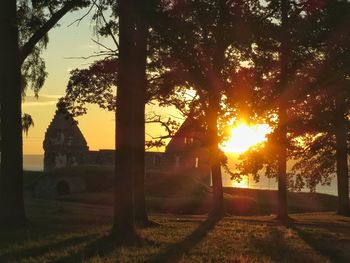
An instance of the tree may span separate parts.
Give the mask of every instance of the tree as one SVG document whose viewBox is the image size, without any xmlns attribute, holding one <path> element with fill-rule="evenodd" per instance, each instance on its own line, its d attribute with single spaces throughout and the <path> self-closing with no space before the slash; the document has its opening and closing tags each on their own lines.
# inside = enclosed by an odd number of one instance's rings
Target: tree
<svg viewBox="0 0 350 263">
<path fill-rule="evenodd" d="M 165 76 L 158 70 L 159 64 L 153 60 L 151 63 L 147 63 L 147 57 L 151 56 L 148 46 L 149 32 L 149 19 L 154 11 L 153 1 L 146 5 L 142 3 L 136 3 L 133 10 L 133 18 L 134 28 L 132 37 L 134 42 L 133 52 L 128 59 L 129 63 L 134 65 L 134 70 L 132 74 L 135 78 L 133 88 L 129 87 L 129 93 L 132 109 L 129 113 L 132 133 L 127 134 L 133 138 L 132 155 L 133 155 L 132 162 L 133 172 L 131 176 L 133 180 L 133 192 L 135 220 L 139 223 L 145 225 L 153 224 L 148 219 L 146 208 L 144 183 L 145 171 L 145 162 L 144 158 L 145 146 L 162 146 L 164 137 L 158 138 L 154 141 L 149 141 L 145 142 L 145 123 L 158 123 L 167 128 L 168 133 L 167 138 L 173 130 L 168 127 L 176 125 L 170 118 L 168 121 L 162 121 L 155 115 L 145 120 L 145 104 L 158 96 L 161 86 L 164 81 Z M 107 58 L 96 61 L 87 69 L 77 69 L 71 72 L 71 77 L 67 86 L 66 95 L 62 101 L 73 115 L 78 115 L 85 114 L 87 110 L 86 104 L 90 103 L 94 103 L 107 110 L 114 111 L 117 109 L 116 104 L 117 97 L 113 93 L 113 89 L 118 86 L 118 80 L 120 66 L 119 55 L 120 50 L 114 51 L 111 47 L 100 53 Z M 95 4 L 97 11 L 95 18 L 100 17 L 103 21 L 102 25 L 98 24 L 99 28 L 98 31 L 101 36 L 111 37 L 119 50 L 120 46 L 113 34 L 118 34 L 119 26 L 112 21 L 107 21 L 104 16 L 102 6 Z M 118 13 L 113 13 L 113 17 L 117 17 Z"/>
<path fill-rule="evenodd" d="M 133 159 L 134 157 L 133 166 L 133 177 L 134 191 L 133 193 L 135 209 L 135 221 L 147 226 L 149 222 L 146 206 L 145 189 L 144 185 L 145 175 L 145 107 L 147 100 L 147 72 L 146 74 L 148 51 L 148 36 L 149 26 L 148 17 L 150 14 L 149 6 L 151 1 L 135 1 L 135 51 L 135 61 L 134 59 L 136 85 L 131 94 L 132 98 L 133 112 L 132 111 L 133 119 Z"/>
<path fill-rule="evenodd" d="M 135 7 L 133 1 L 120 0 L 118 3 L 119 25 L 119 56 L 118 61 L 119 67 L 117 81 L 118 82 L 117 89 L 116 127 L 116 157 L 115 164 L 116 174 L 114 214 L 112 235 L 123 241 L 133 239 L 135 235 L 134 220 L 133 185 L 133 161 L 134 157 L 133 146 L 133 139 L 131 135 L 133 134 L 133 116 L 130 117 L 130 113 L 133 112 L 133 102 L 132 98 L 133 90 L 137 84 L 133 75 L 133 67 L 135 47 L 134 40 L 135 32 L 135 24 L 133 11 Z"/>
<path fill-rule="evenodd" d="M 347 1 L 331 2 L 330 0 L 326 7 L 327 17 L 326 16 L 328 38 L 326 40 L 326 48 L 325 52 L 327 60 L 326 68 L 329 69 L 328 74 L 328 84 L 333 91 L 331 92 L 334 104 L 334 111 L 335 118 L 333 121 L 335 129 L 334 133 L 336 150 L 335 152 L 337 180 L 338 184 L 338 213 L 342 215 L 350 215 L 349 198 L 349 184 L 348 161 L 348 122 L 349 124 L 348 116 L 350 108 L 349 101 L 349 80 L 350 74 L 349 67 L 350 63 L 349 59 L 350 49 L 350 31 L 346 25 L 349 19 L 350 3 Z M 333 36 L 333 32 L 337 32 L 337 36 Z"/>
<path fill-rule="evenodd" d="M 27 1 L 6 1 L 1 11 L 0 17 L 4 18 L 5 23 L 1 23 L 1 31 L 4 39 L 1 47 L 3 51 L 1 71 L 1 121 L 7 125 L 1 125 L 2 144 L 0 186 L 0 221 L 15 224 L 26 221 L 23 200 L 23 184 L 22 121 L 21 111 L 22 93 L 24 86 L 27 82 L 22 77 L 21 70 L 24 70 L 24 76 L 28 76 L 30 81 L 34 81 L 39 85 L 33 88 L 36 93 L 42 85 L 45 77 L 43 65 L 37 64 L 32 61 L 26 64 L 25 60 L 29 57 L 38 59 L 39 50 L 46 45 L 47 40 L 46 34 L 66 13 L 80 6 L 85 6 L 87 2 L 82 0 L 60 1 L 44 1 L 38 0 L 31 3 Z M 45 12 L 45 7 L 50 12 Z M 39 70 L 34 69 L 38 66 Z"/>
<path fill-rule="evenodd" d="M 266 167 L 266 175 L 270 177 L 278 176 L 278 198 L 277 217 L 283 221 L 288 220 L 287 201 L 287 190 L 288 186 L 292 187 L 290 175 L 287 174 L 286 165 L 288 159 L 298 158 L 297 153 L 303 150 L 302 145 L 298 144 L 297 137 L 307 132 L 307 128 L 299 120 L 300 116 L 307 112 L 307 108 L 302 105 L 309 96 L 318 73 L 317 68 L 320 58 L 316 42 L 319 29 L 317 22 L 320 18 L 320 11 L 323 5 L 317 5 L 312 1 L 302 1 L 280 0 L 276 1 L 267 1 L 266 6 L 262 11 L 262 26 L 268 26 L 258 32 L 251 58 L 253 63 L 252 67 L 256 81 L 251 88 L 253 102 L 249 103 L 255 106 L 251 108 L 255 118 L 265 119 L 275 130 L 269 135 L 268 142 L 262 147 L 255 147 L 242 156 L 243 161 L 239 167 L 242 173 L 253 173 L 258 180 L 257 172 Z"/>
<path fill-rule="evenodd" d="M 288 18 L 289 4 L 289 0 L 281 0 L 281 37 L 280 60 L 281 66 L 279 84 L 278 120 L 277 133 L 277 142 L 278 148 L 277 152 L 278 158 L 278 201 L 277 218 L 282 221 L 286 221 L 288 217 L 287 200 L 287 111 L 288 98 L 286 98 L 284 94 L 286 90 L 288 83 L 290 51 L 289 36 L 289 23 Z"/>
<path fill-rule="evenodd" d="M 25 113 L 24 115 L 23 113 L 22 120 L 22 128 L 24 132 L 25 132 L 27 136 L 28 134 L 29 129 L 32 125 L 34 128 L 34 122 L 31 116 L 31 115 Z"/>
<path fill-rule="evenodd" d="M 346 1 L 326 1 L 323 5 L 317 23 L 318 27 L 316 48 L 320 55 L 318 66 L 320 69 L 316 76 L 317 81 L 313 85 L 312 92 L 303 105 L 307 112 L 300 117 L 301 121 L 307 128 L 308 133 L 304 136 L 305 140 L 305 150 L 301 153 L 305 160 L 301 160 L 296 164 L 295 171 L 300 170 L 298 174 L 301 185 L 303 182 L 300 173 L 307 175 L 308 183 L 314 186 L 316 182 L 329 183 L 331 179 L 331 174 L 336 173 L 338 185 L 338 213 L 344 215 L 349 214 L 348 150 L 349 121 L 348 117 L 349 111 L 349 65 L 349 54 L 350 32 L 347 26 L 350 4 Z"/>
<path fill-rule="evenodd" d="M 21 115 L 20 105 L 21 103 L 21 76 L 19 54 L 19 38 L 18 33 L 16 1 L 5 1 L 2 6 L 0 16 L 2 20 L 0 31 L 3 36 L 1 43 L 1 77 L 0 81 L 1 85 L 1 122 L 7 125 L 1 125 L 2 146 L 0 184 L 0 223 L 5 224 L 10 223 L 17 224 L 25 222 L 25 216 L 23 200 L 22 179 L 22 138 Z"/>
<path fill-rule="evenodd" d="M 232 87 L 231 82 L 235 75 L 235 70 L 250 47 L 252 36 L 250 27 L 254 25 L 254 16 L 252 10 L 256 1 L 237 2 L 233 1 L 199 1 L 174 1 L 174 5 L 164 12 L 156 27 L 156 31 L 160 32 L 163 43 L 163 47 L 168 53 L 168 62 L 167 67 L 171 69 L 176 67 L 177 77 L 184 80 L 186 86 L 194 88 L 200 101 L 200 108 L 195 111 L 204 113 L 207 139 L 206 146 L 211 153 L 210 163 L 212 176 L 213 196 L 212 216 L 220 216 L 224 214 L 223 191 L 222 186 L 221 165 L 225 159 L 223 153 L 219 150 L 220 136 L 218 126 L 223 109 L 222 105 L 224 93 Z"/>
</svg>

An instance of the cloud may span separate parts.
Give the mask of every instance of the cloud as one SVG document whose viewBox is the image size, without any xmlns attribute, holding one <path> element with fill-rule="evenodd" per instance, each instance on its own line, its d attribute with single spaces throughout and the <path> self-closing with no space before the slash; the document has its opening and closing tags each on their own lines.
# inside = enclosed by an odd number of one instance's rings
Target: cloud
<svg viewBox="0 0 350 263">
<path fill-rule="evenodd" d="M 34 97 L 36 96 L 30 95 L 25 97 L 23 102 L 22 105 L 23 107 L 32 106 L 41 106 L 50 105 L 54 105 L 59 101 L 57 100 L 63 96 L 61 95 L 40 95 L 40 93 L 38 98 Z"/>
</svg>

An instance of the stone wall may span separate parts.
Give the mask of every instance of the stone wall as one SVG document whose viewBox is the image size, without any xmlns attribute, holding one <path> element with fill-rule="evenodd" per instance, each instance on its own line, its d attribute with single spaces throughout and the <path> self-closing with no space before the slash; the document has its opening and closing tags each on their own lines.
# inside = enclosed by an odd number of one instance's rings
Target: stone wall
<svg viewBox="0 0 350 263">
<path fill-rule="evenodd" d="M 84 178 L 80 177 L 65 177 L 49 175 L 45 175 L 37 181 L 34 190 L 34 197 L 40 198 L 51 199 L 55 199 L 61 195 L 72 194 L 83 193 L 86 189 L 86 182 Z"/>
</svg>

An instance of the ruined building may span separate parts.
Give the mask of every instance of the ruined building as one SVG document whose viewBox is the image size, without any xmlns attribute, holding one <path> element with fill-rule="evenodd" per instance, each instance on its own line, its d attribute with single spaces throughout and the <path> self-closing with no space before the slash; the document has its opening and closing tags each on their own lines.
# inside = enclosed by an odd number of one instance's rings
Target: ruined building
<svg viewBox="0 0 350 263">
<path fill-rule="evenodd" d="M 165 152 L 146 152 L 145 159 L 146 157 L 146 171 L 153 173 L 162 172 L 163 175 L 181 175 L 196 176 L 201 181 L 207 184 L 211 183 L 210 182 L 209 153 L 206 147 L 203 145 L 205 140 L 203 134 L 202 129 L 197 121 L 191 118 L 187 118 L 165 148 Z"/>
<path fill-rule="evenodd" d="M 89 148 L 86 141 L 75 120 L 70 116 L 59 110 L 57 110 L 45 134 L 45 138 L 43 143 L 44 153 L 44 171 L 49 171 L 57 168 L 77 165 L 80 164 L 84 164 L 88 162 Z"/>
<path fill-rule="evenodd" d="M 146 174 L 157 174 L 163 176 L 182 175 L 195 176 L 206 184 L 210 184 L 210 171 L 208 162 L 209 154 L 207 149 L 203 144 L 204 139 L 202 130 L 199 124 L 192 118 L 188 118 L 179 129 L 166 147 L 165 152 L 145 152 L 145 163 Z M 114 165 L 115 150 L 108 150 L 90 151 L 86 141 L 76 122 L 73 118 L 58 110 L 50 124 L 46 132 L 43 146 L 45 151 L 44 160 L 44 171 L 50 171 L 56 168 L 71 166 L 94 164 L 95 165 Z"/>
</svg>

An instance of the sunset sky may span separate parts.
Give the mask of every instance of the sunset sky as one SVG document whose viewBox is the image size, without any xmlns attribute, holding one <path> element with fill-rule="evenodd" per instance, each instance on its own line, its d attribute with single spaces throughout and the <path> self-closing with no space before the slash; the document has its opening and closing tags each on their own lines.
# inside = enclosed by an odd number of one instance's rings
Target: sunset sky
<svg viewBox="0 0 350 263">
<path fill-rule="evenodd" d="M 31 114 L 34 120 L 35 126 L 30 129 L 28 136 L 24 136 L 24 154 L 43 154 L 42 144 L 45 132 L 55 112 L 55 107 L 58 98 L 64 95 L 66 86 L 69 78 L 69 71 L 75 68 L 81 68 L 86 67 L 95 59 L 69 59 L 72 57 L 85 57 L 91 55 L 95 52 L 100 50 L 100 47 L 91 40 L 97 39 L 90 21 L 90 17 L 86 17 L 79 25 L 75 24 L 68 27 L 68 25 L 86 13 L 86 9 L 66 15 L 60 22 L 60 26 L 53 29 L 49 34 L 49 43 L 47 48 L 43 53 L 47 68 L 48 76 L 44 85 L 39 94 L 39 99 L 34 98 L 32 90 L 28 90 L 22 109 L 26 113 Z M 110 149 L 114 147 L 114 113 L 104 111 L 95 106 L 91 106 L 86 116 L 77 118 L 80 127 L 89 145 L 92 150 L 109 148 Z M 160 109 L 154 106 L 149 106 L 148 110 L 160 112 L 165 115 L 169 110 L 165 109 Z M 156 135 L 163 131 L 157 127 L 149 127 L 147 132 Z M 114 45 L 107 39 L 100 39 L 101 42 L 112 47 Z M 170 110 L 174 114 L 174 109 Z"/>
<path fill-rule="evenodd" d="M 24 113 L 28 113 L 33 117 L 35 125 L 29 129 L 28 136 L 24 136 L 24 154 L 43 154 L 43 150 L 42 145 L 46 130 L 55 113 L 57 100 L 64 95 L 67 83 L 69 79 L 69 73 L 72 69 L 88 67 L 90 63 L 99 58 L 82 59 L 81 57 L 88 57 L 101 50 L 99 45 L 92 41 L 98 37 L 94 34 L 94 29 L 91 23 L 91 16 L 88 16 L 78 24 L 71 24 L 86 13 L 86 9 L 66 15 L 60 22 L 60 26 L 55 28 L 49 32 L 49 43 L 47 49 L 43 51 L 43 57 L 46 63 L 48 75 L 44 86 L 40 92 L 38 100 L 35 98 L 33 92 L 29 89 L 22 108 Z M 91 150 L 106 149 L 110 149 L 114 148 L 114 113 L 105 111 L 91 105 L 87 115 L 77 118 L 79 126 L 85 137 Z M 220 147 L 227 152 L 242 153 L 254 144 L 264 141 L 266 133 L 268 133 L 268 127 L 258 126 L 249 126 L 238 122 L 236 129 L 231 131 L 231 138 Z M 160 108 L 154 105 L 148 105 L 146 111 L 154 112 L 161 115 L 166 119 L 169 115 L 176 116 L 178 121 L 183 121 L 182 116 L 173 108 Z M 159 136 L 165 131 L 158 125 L 153 124 L 146 126 L 146 134 L 150 134 L 153 136 Z M 114 48 L 113 42 L 108 39 L 99 39 L 100 42 L 109 47 Z M 165 150 L 161 148 L 156 150 Z"/>
</svg>

